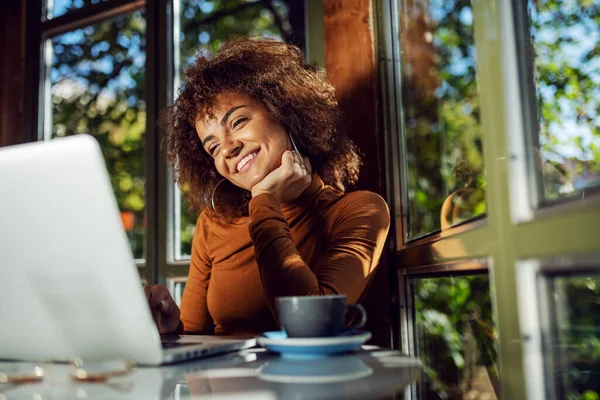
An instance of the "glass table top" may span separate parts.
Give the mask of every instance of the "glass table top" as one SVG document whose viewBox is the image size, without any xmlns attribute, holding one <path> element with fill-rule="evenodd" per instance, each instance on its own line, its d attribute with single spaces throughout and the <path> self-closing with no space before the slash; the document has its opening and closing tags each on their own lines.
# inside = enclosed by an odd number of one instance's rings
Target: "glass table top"
<svg viewBox="0 0 600 400">
<path fill-rule="evenodd" d="M 0 384 L 0 400 L 11 399 L 129 399 L 201 399 L 210 398 L 275 399 L 380 398 L 400 393 L 421 375 L 421 364 L 415 358 L 409 357 L 397 351 L 365 346 L 363 350 L 333 357 L 306 359 L 288 359 L 259 348 L 172 365 L 159 367 L 138 367 L 128 374 L 115 376 L 102 383 L 74 381 L 69 372 L 70 365 L 58 364 L 37 364 L 43 369 L 44 375 L 42 381 L 18 385 Z"/>
</svg>

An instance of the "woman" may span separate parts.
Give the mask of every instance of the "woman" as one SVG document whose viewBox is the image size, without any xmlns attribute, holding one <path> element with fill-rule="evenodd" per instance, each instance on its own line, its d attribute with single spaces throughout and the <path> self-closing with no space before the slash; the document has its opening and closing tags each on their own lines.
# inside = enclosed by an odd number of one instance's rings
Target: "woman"
<svg viewBox="0 0 600 400">
<path fill-rule="evenodd" d="M 277 328 L 274 300 L 277 296 L 345 294 L 350 304 L 361 300 L 379 260 L 389 228 L 389 211 L 383 199 L 375 193 L 361 191 L 345 194 L 343 189 L 357 180 L 360 160 L 353 144 L 339 129 L 340 116 L 333 88 L 326 80 L 323 71 L 305 64 L 302 54 L 296 47 L 267 39 L 236 38 L 225 43 L 213 57 L 201 55 L 187 71 L 184 86 L 163 120 L 167 135 L 168 156 L 176 182 L 189 188 L 189 202 L 200 212 L 193 241 L 191 264 L 181 306 L 181 314 L 163 286 L 145 287 L 161 333 L 180 331 L 207 334 L 255 334 Z"/>
</svg>

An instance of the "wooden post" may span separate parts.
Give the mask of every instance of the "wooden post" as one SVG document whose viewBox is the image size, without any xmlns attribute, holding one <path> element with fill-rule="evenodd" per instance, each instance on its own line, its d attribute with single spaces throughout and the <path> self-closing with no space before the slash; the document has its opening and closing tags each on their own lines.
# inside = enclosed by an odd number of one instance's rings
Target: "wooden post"
<svg viewBox="0 0 600 400">
<path fill-rule="evenodd" d="M 23 40 L 23 33 L 22 26 L 24 22 L 23 6 L 19 0 L 2 0 L 0 4 L 0 55 L 2 60 L 0 64 L 0 146 L 15 144 L 20 141 L 21 128 L 20 123 L 23 110 L 22 95 L 22 73 L 24 69 Z"/>
<path fill-rule="evenodd" d="M 380 126 L 379 110 L 380 104 L 379 70 L 377 60 L 376 31 L 373 0 L 323 0 L 324 12 L 325 50 L 325 61 L 328 78 L 335 88 L 340 107 L 344 115 L 346 132 L 359 148 L 363 156 L 363 163 L 357 184 L 351 189 L 364 189 L 385 195 L 382 171 L 384 167 L 383 150 L 383 131 Z M 370 343 L 388 347 L 391 342 L 391 313 L 390 278 L 386 252 L 385 251 L 363 303 L 369 316 L 366 328 L 373 333 L 373 337 Z"/>
<path fill-rule="evenodd" d="M 376 29 L 374 24 L 372 0 L 324 0 L 325 44 L 325 56 L 327 76 L 336 89 L 336 94 L 344 116 L 346 129 L 350 137 L 357 145 L 363 154 L 364 163 L 355 189 L 364 189 L 383 194 L 382 171 L 383 164 L 378 112 L 379 100 L 379 79 L 375 45 Z"/>
</svg>

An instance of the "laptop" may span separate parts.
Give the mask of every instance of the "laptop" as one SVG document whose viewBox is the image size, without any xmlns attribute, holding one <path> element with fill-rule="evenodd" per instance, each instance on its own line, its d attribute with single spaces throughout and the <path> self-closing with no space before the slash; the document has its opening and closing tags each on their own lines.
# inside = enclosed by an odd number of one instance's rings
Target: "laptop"
<svg viewBox="0 0 600 400">
<path fill-rule="evenodd" d="M 130 246 L 124 229 L 99 145 L 92 136 L 81 134 L 70 137 L 0 148 L 0 359 L 33 361 L 68 360 L 76 357 L 85 360 L 121 359 L 144 365 L 159 365 L 252 347 L 256 339 L 225 338 L 210 336 L 181 335 L 162 341 L 150 312 Z"/>
</svg>

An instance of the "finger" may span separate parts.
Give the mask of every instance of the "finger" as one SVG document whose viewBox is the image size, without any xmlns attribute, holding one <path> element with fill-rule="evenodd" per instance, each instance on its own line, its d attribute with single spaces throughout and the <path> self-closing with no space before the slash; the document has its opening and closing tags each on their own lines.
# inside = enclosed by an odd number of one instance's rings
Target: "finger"
<svg viewBox="0 0 600 400">
<path fill-rule="evenodd" d="M 312 173 L 312 166 L 309 159 L 306 157 L 303 158 L 303 159 L 305 167 L 309 170 L 308 171 Z"/>
<path fill-rule="evenodd" d="M 144 285 L 143 287 L 144 293 L 148 302 L 150 301 L 151 293 L 151 287 L 148 285 Z"/>
<path fill-rule="evenodd" d="M 302 158 L 302 157 L 299 153 L 295 152 L 294 153 L 294 161 L 300 165 L 303 165 Z"/>
<path fill-rule="evenodd" d="M 161 312 L 162 316 L 162 321 L 166 324 L 174 320 L 179 320 L 180 316 L 180 310 L 171 295 L 167 291 L 167 297 L 159 302 L 157 309 Z"/>
<path fill-rule="evenodd" d="M 312 175 L 311 170 L 309 166 L 308 159 L 304 157 L 298 156 L 297 164 L 303 176 L 306 175 Z"/>
<path fill-rule="evenodd" d="M 291 151 L 287 150 L 283 153 L 282 160 L 282 165 L 292 166 L 292 165 L 294 162 L 294 153 Z"/>
<path fill-rule="evenodd" d="M 292 151 L 294 164 L 297 164 L 303 167 L 304 165 L 303 161 L 303 157 L 297 152 L 296 151 Z"/>
<path fill-rule="evenodd" d="M 180 316 L 180 310 L 178 306 L 172 298 L 170 296 L 168 300 L 163 300 L 163 302 L 161 302 L 161 310 L 163 314 L 163 316 L 169 320 L 175 320 L 173 319 L 179 320 Z"/>
<path fill-rule="evenodd" d="M 281 169 L 280 171 L 282 174 L 280 178 L 283 177 L 288 177 L 295 175 L 296 167 L 296 163 L 294 159 L 294 153 L 290 151 L 286 151 L 283 156 L 282 161 Z"/>
<path fill-rule="evenodd" d="M 297 164 L 303 174 L 305 174 L 309 172 L 307 167 L 302 158 L 299 158 L 297 162 Z"/>
<path fill-rule="evenodd" d="M 159 305 L 160 307 L 159 314 L 156 318 L 158 328 L 160 333 L 169 333 L 173 332 L 178 328 L 180 321 L 180 309 L 171 297 L 167 300 L 162 300 Z"/>
<path fill-rule="evenodd" d="M 162 313 L 167 314 L 169 313 L 170 304 L 168 300 L 164 299 L 159 303 L 159 309 Z"/>
<path fill-rule="evenodd" d="M 157 327 L 159 331 L 159 333 L 163 333 L 164 329 L 164 328 L 162 325 L 162 313 L 159 311 L 155 311 L 153 314 L 154 320 Z"/>
<path fill-rule="evenodd" d="M 164 286 L 160 285 L 156 285 L 152 287 L 151 293 L 150 304 L 153 309 L 160 309 L 160 303 L 164 300 L 170 299 L 170 295 L 168 291 Z"/>
<path fill-rule="evenodd" d="M 291 151 L 292 155 L 292 162 L 294 166 L 302 166 L 301 156 L 295 151 Z"/>
</svg>

